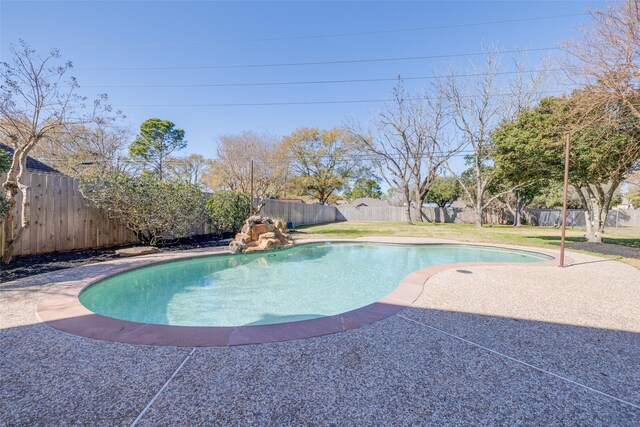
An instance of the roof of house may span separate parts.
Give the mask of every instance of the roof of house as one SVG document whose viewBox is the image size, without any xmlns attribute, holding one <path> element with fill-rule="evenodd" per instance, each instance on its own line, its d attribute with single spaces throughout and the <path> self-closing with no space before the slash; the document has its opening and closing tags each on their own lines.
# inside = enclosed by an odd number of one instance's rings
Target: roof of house
<svg viewBox="0 0 640 427">
<path fill-rule="evenodd" d="M 379 199 L 371 198 L 356 198 L 350 202 L 350 205 L 353 206 L 357 207 L 361 206 L 378 207 L 386 207 L 390 206 L 387 202 Z"/>
<path fill-rule="evenodd" d="M 40 161 L 28 156 L 26 165 L 28 171 L 32 172 L 41 173 L 52 173 L 61 174 L 61 172 Z M 14 149 L 4 144 L 0 143 L 0 149 L 7 151 L 13 155 Z"/>
</svg>

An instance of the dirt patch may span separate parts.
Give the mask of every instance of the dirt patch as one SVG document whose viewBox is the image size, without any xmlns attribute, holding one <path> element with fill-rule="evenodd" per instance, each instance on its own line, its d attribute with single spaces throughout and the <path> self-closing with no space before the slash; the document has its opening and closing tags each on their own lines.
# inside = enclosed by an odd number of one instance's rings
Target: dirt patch
<svg viewBox="0 0 640 427">
<path fill-rule="evenodd" d="M 29 276 L 82 265 L 96 263 L 118 258 L 114 251 L 128 246 L 99 249 L 93 249 L 69 252 L 57 252 L 45 254 L 15 257 L 9 265 L 0 264 L 0 282 L 6 282 Z M 229 236 L 218 237 L 212 236 L 194 236 L 196 237 L 183 238 L 160 247 L 160 252 L 167 252 L 228 245 L 230 241 Z"/>
<path fill-rule="evenodd" d="M 640 247 L 635 247 L 616 244 L 606 243 L 575 242 L 574 242 L 567 242 L 566 247 L 570 249 L 580 250 L 607 255 L 620 256 L 620 257 L 640 259 Z M 560 243 L 552 243 L 555 245 L 560 245 Z"/>
</svg>

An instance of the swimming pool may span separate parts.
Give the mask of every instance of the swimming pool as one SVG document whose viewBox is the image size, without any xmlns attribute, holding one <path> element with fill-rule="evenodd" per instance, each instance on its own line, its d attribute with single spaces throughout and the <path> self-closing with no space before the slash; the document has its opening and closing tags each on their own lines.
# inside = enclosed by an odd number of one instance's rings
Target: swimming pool
<svg viewBox="0 0 640 427">
<path fill-rule="evenodd" d="M 414 271 L 428 266 L 464 262 L 515 262 L 519 263 L 547 261 L 552 258 L 542 254 L 482 246 L 438 244 L 421 245 L 369 243 L 319 243 L 302 245 L 280 251 L 243 255 L 221 255 L 169 262 L 141 268 L 106 278 L 84 289 L 79 296 L 80 302 L 92 312 L 113 318 L 149 324 L 188 326 L 220 326 L 225 327 L 276 324 L 331 316 L 366 306 L 380 300 L 393 291 L 403 277 Z"/>
</svg>

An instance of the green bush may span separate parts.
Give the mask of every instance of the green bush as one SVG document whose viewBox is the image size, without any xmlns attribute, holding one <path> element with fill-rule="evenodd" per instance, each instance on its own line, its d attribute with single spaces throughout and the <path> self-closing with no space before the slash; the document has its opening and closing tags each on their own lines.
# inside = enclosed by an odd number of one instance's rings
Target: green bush
<svg viewBox="0 0 640 427">
<path fill-rule="evenodd" d="M 111 219 L 121 222 L 137 236 L 142 243 L 154 245 L 188 235 L 191 227 L 205 221 L 204 210 L 205 196 L 196 185 L 178 181 L 159 180 L 149 175 L 134 177 L 120 173 L 85 179 L 81 182 L 81 190 L 84 196 Z"/>
<path fill-rule="evenodd" d="M 221 190 L 213 193 L 206 202 L 206 211 L 215 233 L 220 235 L 227 233 L 236 233 L 240 231 L 246 218 L 248 217 L 250 209 L 250 195 L 234 191 L 225 190 Z"/>
</svg>

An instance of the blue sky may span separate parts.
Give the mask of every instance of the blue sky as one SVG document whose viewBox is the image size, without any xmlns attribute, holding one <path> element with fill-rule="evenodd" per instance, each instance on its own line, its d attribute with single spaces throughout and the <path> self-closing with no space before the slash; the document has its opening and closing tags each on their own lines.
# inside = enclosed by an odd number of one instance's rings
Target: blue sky
<svg viewBox="0 0 640 427">
<path fill-rule="evenodd" d="M 250 83 L 383 78 L 426 76 L 443 71 L 448 62 L 464 66 L 469 63 L 469 57 L 304 66 L 159 70 L 108 70 L 114 68 L 207 66 L 264 64 L 459 54 L 480 51 L 482 43 L 497 44 L 504 50 L 558 46 L 577 34 L 576 28 L 590 20 L 585 15 L 539 20 L 463 27 L 349 36 L 290 39 L 294 37 L 466 24 L 525 18 L 586 13 L 585 2 L 361 2 L 125 2 L 121 1 L 107 2 L 15 2 L 3 0 L 0 4 L 0 55 L 7 60 L 9 44 L 22 38 L 39 50 L 59 47 L 64 57 L 74 63 L 73 75 L 77 77 L 84 95 L 108 94 L 112 104 L 127 114 L 126 123 L 135 130 L 144 119 L 151 117 L 169 119 L 186 131 L 188 146 L 183 154 L 196 152 L 213 158 L 217 135 L 245 130 L 259 130 L 284 135 L 301 126 L 328 128 L 339 125 L 349 116 L 364 120 L 377 109 L 375 103 L 308 105 L 209 107 L 180 107 L 176 105 L 385 99 L 390 95 L 394 81 L 351 83 L 230 87 L 187 87 L 177 88 L 107 87 L 121 85 L 135 86 L 150 85 Z M 406 83 L 411 90 L 429 85 L 429 80 L 414 80 Z M 531 68 L 535 68 L 543 53 L 530 53 Z"/>
</svg>

